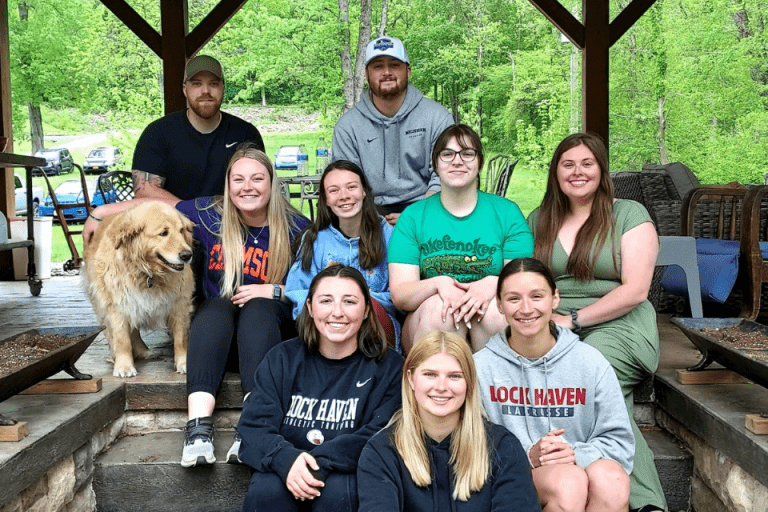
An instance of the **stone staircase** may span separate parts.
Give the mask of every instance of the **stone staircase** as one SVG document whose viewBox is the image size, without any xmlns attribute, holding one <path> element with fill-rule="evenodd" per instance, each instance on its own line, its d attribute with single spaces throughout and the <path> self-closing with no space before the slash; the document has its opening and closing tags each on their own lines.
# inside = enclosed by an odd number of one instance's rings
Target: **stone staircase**
<svg viewBox="0 0 768 512">
<path fill-rule="evenodd" d="M 214 442 L 217 461 L 213 466 L 184 469 L 179 465 L 183 436 L 180 429 L 186 418 L 183 412 L 185 391 L 181 382 L 155 383 L 147 390 L 139 382 L 126 385 L 126 399 L 129 418 L 126 423 L 147 428 L 148 433 L 127 436 L 121 439 L 94 462 L 93 487 L 96 496 L 97 508 L 100 512 L 240 512 L 250 476 L 249 467 L 226 464 L 223 460 L 234 436 L 233 428 L 217 428 Z M 653 418 L 653 387 L 650 381 L 637 389 L 635 416 L 654 455 L 671 512 L 688 510 L 693 462 L 691 455 L 669 434 L 655 427 L 646 424 Z M 218 401 L 222 406 L 230 409 L 214 415 L 217 425 L 234 426 L 241 396 L 236 375 L 228 374 Z M 152 405 L 176 410 L 172 412 L 150 412 Z M 149 431 L 169 425 L 173 421 L 177 429 L 157 432 Z"/>
</svg>

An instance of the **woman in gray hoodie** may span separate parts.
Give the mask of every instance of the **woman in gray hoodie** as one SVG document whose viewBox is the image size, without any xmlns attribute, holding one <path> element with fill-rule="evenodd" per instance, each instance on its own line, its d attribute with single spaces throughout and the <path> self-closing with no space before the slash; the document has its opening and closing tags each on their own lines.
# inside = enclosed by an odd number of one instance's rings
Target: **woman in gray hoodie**
<svg viewBox="0 0 768 512">
<path fill-rule="evenodd" d="M 544 510 L 627 511 L 634 446 L 634 438 L 618 381 L 608 361 L 594 348 L 584 343 L 571 330 L 555 325 L 550 319 L 560 300 L 551 271 L 540 261 L 530 258 L 519 258 L 507 263 L 499 276 L 496 295 L 498 307 L 509 325 L 505 331 L 491 338 L 485 348 L 475 355 L 483 403 L 492 422 L 503 425 L 518 437 L 528 455 L 536 488 Z"/>
</svg>

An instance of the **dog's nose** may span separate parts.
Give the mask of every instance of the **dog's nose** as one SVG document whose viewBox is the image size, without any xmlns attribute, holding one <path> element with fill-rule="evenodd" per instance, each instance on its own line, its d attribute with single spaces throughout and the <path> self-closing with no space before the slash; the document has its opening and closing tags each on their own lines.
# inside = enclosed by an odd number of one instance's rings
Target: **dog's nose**
<svg viewBox="0 0 768 512">
<path fill-rule="evenodd" d="M 183 252 L 179 253 L 179 257 L 183 262 L 188 263 L 192 258 L 192 252 L 190 251 L 181 251 Z"/>
</svg>

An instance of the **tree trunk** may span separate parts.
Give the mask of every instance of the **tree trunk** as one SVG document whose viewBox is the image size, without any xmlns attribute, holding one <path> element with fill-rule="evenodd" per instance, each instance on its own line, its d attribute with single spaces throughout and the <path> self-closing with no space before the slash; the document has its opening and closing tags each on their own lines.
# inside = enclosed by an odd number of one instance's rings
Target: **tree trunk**
<svg viewBox="0 0 768 512">
<path fill-rule="evenodd" d="M 261 104 L 264 108 L 267 104 L 266 99 L 266 95 L 265 88 L 263 85 L 261 88 Z"/>
<path fill-rule="evenodd" d="M 32 148 L 32 152 L 33 154 L 44 148 L 43 139 L 43 132 L 41 112 L 39 105 L 35 105 L 31 102 L 28 102 L 28 107 Z"/>
<path fill-rule="evenodd" d="M 388 0 L 382 0 L 382 4 L 381 21 L 379 29 L 379 36 L 383 36 L 386 32 L 387 22 L 387 18 Z"/>
<path fill-rule="evenodd" d="M 365 48 L 370 40 L 371 32 L 371 15 L 372 7 L 371 0 L 361 0 L 361 9 L 359 31 L 357 51 L 355 66 L 354 83 L 354 93 L 355 103 L 359 101 L 362 95 L 364 89 L 365 69 Z"/>
<path fill-rule="evenodd" d="M 355 103 L 354 84 L 354 78 L 351 67 L 350 40 L 348 0 L 339 0 L 339 19 L 343 29 L 343 47 L 340 53 L 342 75 L 344 78 L 343 92 L 344 98 L 344 103 L 343 112 L 345 113 L 353 107 Z"/>
<path fill-rule="evenodd" d="M 668 158 L 666 150 L 665 134 L 666 120 L 664 111 L 664 107 L 665 97 L 659 97 L 659 124 L 660 128 L 659 137 L 660 159 L 660 164 L 668 164 Z"/>
</svg>

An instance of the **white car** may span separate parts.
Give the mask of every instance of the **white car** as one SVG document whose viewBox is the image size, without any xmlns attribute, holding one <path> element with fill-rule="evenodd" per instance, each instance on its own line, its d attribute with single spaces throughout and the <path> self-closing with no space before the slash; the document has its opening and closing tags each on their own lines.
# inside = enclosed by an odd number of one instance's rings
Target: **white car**
<svg viewBox="0 0 768 512">
<path fill-rule="evenodd" d="M 26 189 L 26 182 L 22 179 L 20 175 L 15 173 L 14 175 L 15 187 L 15 211 L 16 215 L 25 215 L 27 212 Z M 44 195 L 44 190 L 40 187 L 33 186 L 32 190 L 33 212 L 36 213 L 43 199 Z"/>
</svg>

